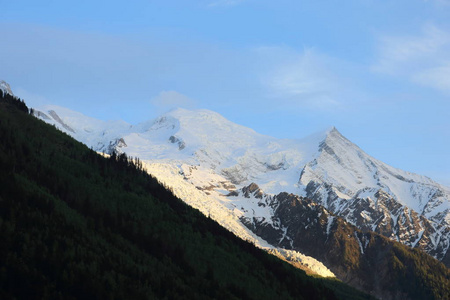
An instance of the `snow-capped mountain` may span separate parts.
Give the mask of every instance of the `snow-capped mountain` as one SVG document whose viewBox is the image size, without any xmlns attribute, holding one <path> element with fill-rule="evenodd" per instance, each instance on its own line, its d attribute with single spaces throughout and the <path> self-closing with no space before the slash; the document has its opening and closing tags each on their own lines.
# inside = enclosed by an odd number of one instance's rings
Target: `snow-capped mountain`
<svg viewBox="0 0 450 300">
<path fill-rule="evenodd" d="M 257 184 L 262 193 L 270 195 L 286 192 L 309 198 L 322 205 L 332 213 L 342 217 L 363 230 L 372 230 L 412 247 L 421 248 L 450 266 L 450 258 L 448 252 L 450 237 L 450 188 L 441 185 L 426 177 L 396 169 L 371 157 L 344 137 L 335 128 L 298 140 L 277 139 L 259 134 L 251 129 L 232 123 L 217 113 L 206 110 L 190 111 L 178 108 L 154 120 L 135 125 L 131 125 L 121 121 L 109 122 L 99 121 L 61 107 L 49 106 L 35 111 L 36 116 L 62 130 L 97 151 L 109 153 L 114 150 L 139 158 L 147 163 L 148 170 L 172 188 L 180 198 L 210 215 L 227 228 L 250 239 L 258 239 L 253 232 L 245 232 L 240 221 L 251 213 L 253 217 L 272 224 L 275 219 L 275 206 L 262 206 L 245 198 L 233 197 L 228 195 L 241 192 L 253 182 Z M 285 236 L 287 240 L 295 237 Z"/>
<path fill-rule="evenodd" d="M 426 177 L 397 169 L 387 165 L 371 157 L 340 134 L 337 130 L 333 128 L 319 145 L 318 155 L 304 166 L 299 180 L 305 188 L 306 196 L 322 204 L 335 214 L 343 217 L 348 221 L 362 229 L 375 231 L 412 247 L 417 247 L 427 252 L 448 264 L 448 254 L 450 230 L 450 189 L 439 184 Z"/>
<path fill-rule="evenodd" d="M 222 164 L 218 158 L 209 159 L 205 145 L 209 145 L 209 151 L 220 144 L 220 136 L 208 140 L 208 135 L 199 133 L 200 127 L 195 126 L 203 120 L 206 128 L 212 129 L 213 125 L 208 123 L 212 116 L 229 123 L 230 127 L 228 131 L 230 136 L 240 130 L 242 135 L 248 134 L 241 139 L 242 143 L 253 135 L 264 137 L 257 134 L 252 130 L 229 122 L 219 115 L 209 111 L 201 111 L 198 119 L 184 115 L 195 113 L 180 109 L 156 119 L 133 126 L 121 121 L 112 121 L 106 122 L 87 117 L 79 113 L 57 106 L 47 106 L 38 110 L 34 110 L 34 115 L 48 123 L 53 125 L 97 151 L 109 154 L 113 151 L 124 152 L 131 156 L 139 157 L 147 171 L 172 190 L 174 194 L 187 203 L 215 220 L 220 224 L 238 236 L 308 272 L 317 274 L 326 277 L 336 277 L 333 273 L 319 261 L 291 249 L 282 249 L 272 246 L 263 239 L 255 234 L 241 222 L 242 213 L 235 208 L 235 204 L 229 202 L 225 195 L 236 188 L 228 179 L 213 170 L 217 164 Z M 226 150 L 232 158 L 233 146 Z M 220 122 L 216 122 L 217 130 L 221 126 Z M 185 140 L 190 141 L 187 146 Z M 181 132 L 183 139 L 179 138 Z"/>
<path fill-rule="evenodd" d="M 10 94 L 10 95 L 14 96 L 14 95 L 9 84 L 6 82 L 2 80 L 0 80 L 0 90 L 2 90 L 4 94 L 5 93 Z"/>
</svg>

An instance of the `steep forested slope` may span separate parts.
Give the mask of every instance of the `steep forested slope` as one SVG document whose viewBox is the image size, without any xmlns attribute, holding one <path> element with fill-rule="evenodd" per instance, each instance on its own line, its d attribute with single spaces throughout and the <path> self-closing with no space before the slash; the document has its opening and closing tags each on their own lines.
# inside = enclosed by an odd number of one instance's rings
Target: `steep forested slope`
<svg viewBox="0 0 450 300">
<path fill-rule="evenodd" d="M 2 239 L 0 246 L 0 299 L 161 299 L 337 299 L 366 299 L 367 296 L 336 281 L 330 281 L 308 277 L 304 273 L 239 239 L 197 211 L 190 208 L 143 171 L 138 160 L 132 160 L 124 155 L 114 155 L 110 158 L 104 158 L 61 132 L 29 115 L 25 104 L 9 95 L 0 93 L 0 232 Z"/>
</svg>

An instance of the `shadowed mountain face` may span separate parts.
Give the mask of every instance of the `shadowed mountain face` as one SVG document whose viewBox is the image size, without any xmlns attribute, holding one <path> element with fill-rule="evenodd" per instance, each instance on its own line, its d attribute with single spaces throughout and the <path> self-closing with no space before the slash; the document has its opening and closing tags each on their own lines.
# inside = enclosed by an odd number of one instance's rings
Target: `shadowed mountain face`
<svg viewBox="0 0 450 300">
<path fill-rule="evenodd" d="M 133 126 L 122 122 L 104 122 L 92 119 L 63 108 L 48 107 L 40 111 L 35 111 L 36 116 L 58 127 L 95 150 L 109 153 L 114 150 L 138 157 L 150 163 L 163 163 L 179 168 L 180 174 L 189 168 L 209 170 L 214 176 L 205 176 L 205 172 L 191 172 L 188 177 L 182 175 L 197 188 L 213 190 L 221 186 L 220 190 L 225 194 L 254 182 L 267 194 L 286 192 L 309 198 L 364 231 L 371 230 L 411 247 L 420 249 L 450 266 L 450 256 L 448 252 L 450 241 L 450 189 L 439 184 L 426 177 L 393 168 L 371 157 L 333 128 L 300 140 L 283 140 L 261 135 L 248 128 L 232 123 L 216 113 L 205 110 L 191 111 L 180 109 L 168 113 L 156 119 Z M 50 118 L 42 118 L 43 113 Z"/>
<path fill-rule="evenodd" d="M 242 217 L 242 222 L 254 232 L 272 244 L 287 249 L 293 249 L 316 258 L 323 262 L 339 278 L 345 282 L 357 288 L 368 292 L 382 299 L 445 299 L 450 296 L 448 289 L 443 293 L 432 289 L 442 283 L 448 284 L 450 272 L 443 264 L 419 250 L 413 250 L 401 244 L 371 231 L 364 231 L 359 229 L 343 219 L 333 214 L 321 205 L 309 199 L 286 193 L 271 196 L 263 194 L 255 183 L 228 197 L 245 197 L 256 201 L 260 206 L 273 208 L 273 214 L 270 221 L 251 213 Z M 427 281 L 426 288 L 422 283 Z M 432 268 L 434 272 L 429 273 Z"/>
</svg>

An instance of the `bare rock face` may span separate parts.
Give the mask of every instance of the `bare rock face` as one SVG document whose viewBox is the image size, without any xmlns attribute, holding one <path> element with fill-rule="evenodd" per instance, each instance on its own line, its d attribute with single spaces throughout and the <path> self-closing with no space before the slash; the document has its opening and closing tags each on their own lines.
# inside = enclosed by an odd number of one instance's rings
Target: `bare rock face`
<svg viewBox="0 0 450 300">
<path fill-rule="evenodd" d="M 181 139 L 172 135 L 171 137 L 170 135 L 169 141 L 174 144 L 178 144 L 178 146 L 179 150 L 183 150 L 186 146 L 185 142 Z"/>
<path fill-rule="evenodd" d="M 124 139 L 122 138 L 118 138 L 110 142 L 109 147 L 108 145 L 106 154 L 110 154 L 113 152 L 123 153 L 123 148 L 127 147 L 127 144 L 126 144 Z"/>
<path fill-rule="evenodd" d="M 245 197 L 249 198 L 250 195 L 254 195 L 256 199 L 257 198 L 261 199 L 263 194 L 258 185 L 254 183 L 253 183 L 248 186 L 243 188 L 242 190 L 244 194 Z"/>
<path fill-rule="evenodd" d="M 424 253 L 413 250 L 372 231 L 359 229 L 342 218 L 335 215 L 321 205 L 309 199 L 286 193 L 272 196 L 254 193 L 248 197 L 260 196 L 259 204 L 272 207 L 274 212 L 271 221 L 255 218 L 243 217 L 242 221 L 247 227 L 273 245 L 283 248 L 295 250 L 320 260 L 341 280 L 355 287 L 382 299 L 414 299 L 418 295 L 413 295 L 403 281 L 405 276 L 403 269 L 395 267 L 399 264 L 413 272 L 418 263 L 411 261 L 408 257 L 415 256 L 419 262 L 426 262 L 436 267 L 437 272 L 444 278 L 449 275 L 448 269 L 432 257 Z M 239 192 L 244 195 L 250 190 L 259 191 L 258 185 L 253 184 Z"/>
<path fill-rule="evenodd" d="M 446 260 L 444 260 L 448 252 L 450 241 L 450 228 L 445 220 L 445 216 L 437 216 L 433 219 L 429 219 L 412 209 L 402 204 L 382 189 L 368 188 L 363 189 L 349 199 L 340 199 L 332 185 L 311 181 L 306 188 L 307 196 L 318 203 L 325 203 L 325 205 L 330 211 L 356 226 L 363 231 L 373 231 L 410 247 L 419 249 L 442 261 L 448 266 L 450 266 Z"/>
</svg>

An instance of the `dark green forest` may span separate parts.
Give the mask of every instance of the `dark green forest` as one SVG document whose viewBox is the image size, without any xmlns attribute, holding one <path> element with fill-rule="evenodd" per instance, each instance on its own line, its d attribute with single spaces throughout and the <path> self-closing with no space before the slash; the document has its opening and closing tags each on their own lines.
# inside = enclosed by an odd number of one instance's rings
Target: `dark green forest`
<svg viewBox="0 0 450 300">
<path fill-rule="evenodd" d="M 309 277 L 303 272 L 238 238 L 198 211 L 188 206 L 144 171 L 139 160 L 116 154 L 105 158 L 51 126 L 33 117 L 23 101 L 0 91 L 0 243 L 0 299 L 368 299 L 368 296 L 338 281 Z"/>
</svg>

